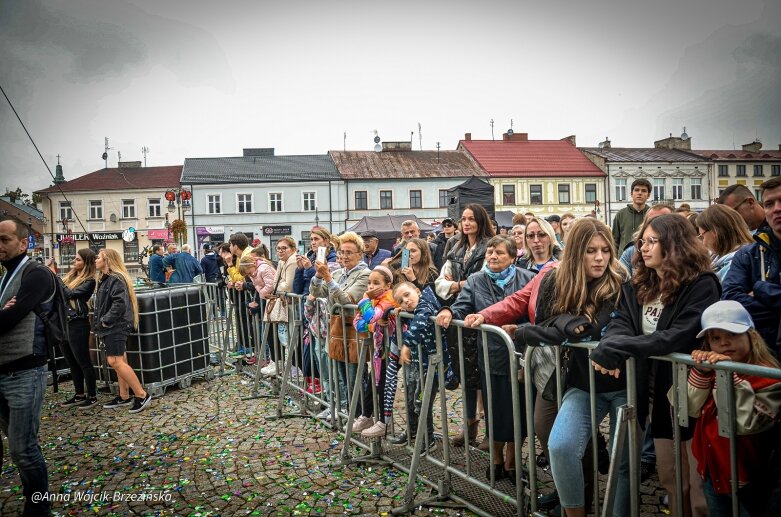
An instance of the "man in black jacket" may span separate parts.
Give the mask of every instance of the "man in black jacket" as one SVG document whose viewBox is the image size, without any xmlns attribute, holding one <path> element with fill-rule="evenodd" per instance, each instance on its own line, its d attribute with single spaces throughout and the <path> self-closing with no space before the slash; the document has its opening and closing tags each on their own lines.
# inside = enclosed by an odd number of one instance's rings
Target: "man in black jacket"
<svg viewBox="0 0 781 517">
<path fill-rule="evenodd" d="M 435 267 L 440 270 L 445 260 L 445 250 L 447 243 L 456 233 L 456 227 L 454 221 L 450 218 L 444 218 L 441 224 L 442 231 L 437 236 L 432 243 L 434 246 L 435 250 L 433 258 Z"/>
<path fill-rule="evenodd" d="M 7 437 L 10 455 L 20 472 L 25 499 L 24 515 L 49 515 L 47 467 L 38 442 L 38 432 L 40 424 L 40 413 L 46 387 L 48 350 L 44 325 L 34 311 L 38 306 L 50 313 L 55 292 L 54 276 L 26 255 L 29 239 L 29 228 L 17 218 L 4 218 L 0 223 L 0 260 L 6 271 L 0 282 L 0 428 Z"/>
</svg>

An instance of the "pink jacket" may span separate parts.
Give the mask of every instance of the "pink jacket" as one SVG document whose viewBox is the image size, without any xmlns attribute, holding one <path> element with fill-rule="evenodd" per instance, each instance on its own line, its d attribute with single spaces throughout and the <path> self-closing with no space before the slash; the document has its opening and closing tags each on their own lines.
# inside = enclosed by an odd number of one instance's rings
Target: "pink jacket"
<svg viewBox="0 0 781 517">
<path fill-rule="evenodd" d="M 517 323 L 520 318 L 527 315 L 531 323 L 535 325 L 535 314 L 537 301 L 542 280 L 546 273 L 559 264 L 559 262 L 550 262 L 544 266 L 542 270 L 527 284 L 520 290 L 507 297 L 501 301 L 479 312 L 484 318 L 486 324 L 494 325 L 498 326 Z"/>
<path fill-rule="evenodd" d="M 276 274 L 276 270 L 266 262 L 261 260 L 257 268 L 255 273 L 251 278 L 253 284 L 260 298 L 265 300 L 270 295 L 274 287 L 274 279 Z"/>
</svg>

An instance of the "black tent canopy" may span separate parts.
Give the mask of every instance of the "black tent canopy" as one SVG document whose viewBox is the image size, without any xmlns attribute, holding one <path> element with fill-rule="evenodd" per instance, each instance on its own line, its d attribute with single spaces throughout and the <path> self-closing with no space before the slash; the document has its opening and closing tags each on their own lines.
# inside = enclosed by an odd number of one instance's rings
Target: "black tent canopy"
<svg viewBox="0 0 781 517">
<path fill-rule="evenodd" d="M 490 219 L 495 219 L 494 187 L 486 181 L 475 176 L 471 176 L 468 180 L 461 184 L 448 189 L 448 216 L 455 221 L 459 221 L 465 206 L 470 203 L 476 203 L 482 205 L 488 213 Z"/>
</svg>

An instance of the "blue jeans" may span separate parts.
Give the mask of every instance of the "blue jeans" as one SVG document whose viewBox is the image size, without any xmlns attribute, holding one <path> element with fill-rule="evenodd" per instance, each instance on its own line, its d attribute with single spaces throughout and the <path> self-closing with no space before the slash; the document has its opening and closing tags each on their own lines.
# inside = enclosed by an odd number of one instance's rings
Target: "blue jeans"
<svg viewBox="0 0 781 517">
<path fill-rule="evenodd" d="M 25 496 L 24 515 L 48 515 L 50 504 L 45 501 L 33 503 L 33 493 L 48 494 L 48 477 L 46 464 L 39 445 L 38 438 L 41 408 L 46 386 L 47 372 L 45 366 L 7 374 L 0 374 L 0 427 L 7 437 L 11 458 L 19 470 Z"/>
<path fill-rule="evenodd" d="M 732 494 L 720 495 L 716 493 L 709 476 L 707 476 L 703 482 L 703 489 L 708 509 L 709 517 L 732 517 Z M 749 512 L 739 500 L 739 517 L 749 517 Z"/>
<path fill-rule="evenodd" d="M 576 388 L 570 388 L 563 396 L 562 405 L 555 420 L 549 439 L 550 463 L 554 480 L 563 508 L 580 508 L 585 506 L 584 489 L 584 476 L 581 462 L 588 442 L 591 438 L 591 419 L 589 393 Z M 596 420 L 600 423 L 609 412 L 610 418 L 610 439 L 611 451 L 617 420 L 617 408 L 627 403 L 626 391 L 596 393 Z M 619 517 L 629 514 L 629 449 L 627 445 L 623 451 L 618 480 L 613 515 Z"/>
</svg>

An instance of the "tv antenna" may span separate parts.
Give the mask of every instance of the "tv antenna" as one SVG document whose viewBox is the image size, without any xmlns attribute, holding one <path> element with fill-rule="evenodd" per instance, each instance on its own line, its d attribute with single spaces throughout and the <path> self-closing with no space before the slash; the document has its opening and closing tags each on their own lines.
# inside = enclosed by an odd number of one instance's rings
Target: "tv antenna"
<svg viewBox="0 0 781 517">
<path fill-rule="evenodd" d="M 104 160 L 105 164 L 105 168 L 108 168 L 107 159 L 108 161 L 108 152 L 109 150 L 113 150 L 113 148 L 109 147 L 109 138 L 105 136 L 105 143 L 104 152 L 102 155 L 102 159 Z"/>
<path fill-rule="evenodd" d="M 436 144 L 437 152 L 437 160 L 439 163 L 440 157 L 440 143 L 439 140 Z"/>
<path fill-rule="evenodd" d="M 419 145 L 421 152 L 422 150 L 422 131 L 421 124 L 422 123 L 418 122 L 418 127 L 419 141 Z"/>
<path fill-rule="evenodd" d="M 150 152 L 150 150 L 148 147 L 144 146 L 142 148 L 142 152 L 144 159 L 144 166 L 146 169 L 147 165 L 147 154 L 151 153 Z"/>
<path fill-rule="evenodd" d="M 375 136 L 374 136 L 373 140 L 375 144 L 374 149 L 374 151 L 378 153 L 382 151 L 382 145 L 380 144 L 381 140 L 380 136 L 378 134 L 377 130 L 374 130 L 373 132 Z"/>
<path fill-rule="evenodd" d="M 348 132 L 344 131 L 343 136 L 343 150 L 346 151 L 346 145 L 347 133 Z"/>
<path fill-rule="evenodd" d="M 495 140 L 494 133 L 494 120 L 492 117 L 490 120 L 491 132 L 492 136 L 492 140 Z"/>
<path fill-rule="evenodd" d="M 121 152 L 119 151 L 117 151 L 118 157 L 118 162 L 121 161 Z"/>
</svg>

